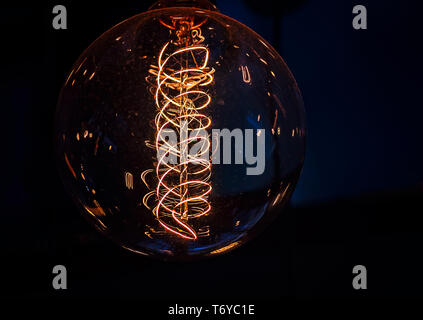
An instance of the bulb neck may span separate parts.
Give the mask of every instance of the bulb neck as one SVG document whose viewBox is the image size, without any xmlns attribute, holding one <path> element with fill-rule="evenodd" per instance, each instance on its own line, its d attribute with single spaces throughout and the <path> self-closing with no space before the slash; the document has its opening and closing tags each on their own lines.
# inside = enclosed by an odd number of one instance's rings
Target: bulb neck
<svg viewBox="0 0 423 320">
<path fill-rule="evenodd" d="M 214 4 L 207 0 L 158 0 L 151 6 L 150 6 L 149 10 L 161 9 L 165 8 L 178 7 L 189 7 L 207 10 L 212 11 L 218 11 L 217 7 Z"/>
</svg>

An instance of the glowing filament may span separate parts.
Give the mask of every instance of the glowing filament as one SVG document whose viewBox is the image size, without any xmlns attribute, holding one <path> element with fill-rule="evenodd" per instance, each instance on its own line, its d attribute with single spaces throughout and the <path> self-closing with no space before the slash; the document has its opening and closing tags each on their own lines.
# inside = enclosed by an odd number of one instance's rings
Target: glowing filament
<svg viewBox="0 0 423 320">
<path fill-rule="evenodd" d="M 204 89 L 214 81 L 214 69 L 208 67 L 209 49 L 200 43 L 204 40 L 199 29 L 193 29 L 191 34 L 200 39 L 192 44 L 168 43 L 164 45 L 159 55 L 157 66 L 152 66 L 149 72 L 155 77 L 155 102 L 158 112 L 155 118 L 156 137 L 154 143 L 146 142 L 149 147 L 154 148 L 159 155 L 154 170 L 150 169 L 143 172 L 140 179 L 152 190 L 143 197 L 143 204 L 152 211 L 163 228 L 177 236 L 187 239 L 195 240 L 202 231 L 202 226 L 196 220 L 210 212 L 211 208 L 208 198 L 212 188 L 210 183 L 211 167 L 211 162 L 208 156 L 210 147 L 209 136 L 199 134 L 211 126 L 211 119 L 201 112 L 211 103 L 211 97 Z M 179 141 L 176 145 L 162 139 L 163 133 L 173 131 L 179 135 Z M 149 186 L 146 181 L 146 175 L 155 172 L 157 184 L 153 186 Z M 201 152 L 190 153 L 188 148 L 194 144 L 201 145 Z M 170 155 L 179 160 L 174 163 L 166 161 Z M 150 205 L 154 198 L 154 205 Z"/>
</svg>

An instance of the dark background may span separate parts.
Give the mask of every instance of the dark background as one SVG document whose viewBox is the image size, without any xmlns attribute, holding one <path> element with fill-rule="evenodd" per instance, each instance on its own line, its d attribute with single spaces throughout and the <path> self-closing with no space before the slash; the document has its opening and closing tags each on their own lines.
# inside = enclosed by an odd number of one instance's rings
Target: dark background
<svg viewBox="0 0 423 320">
<path fill-rule="evenodd" d="M 326 1 L 310 0 L 294 1 L 244 0 L 216 1 L 220 11 L 248 25 L 276 47 L 290 67 L 303 93 L 307 115 L 307 149 L 304 169 L 290 207 L 257 239 L 224 256 L 191 263 L 165 263 L 132 254 L 105 239 L 86 223 L 64 191 L 55 168 L 53 145 L 53 119 L 59 91 L 72 65 L 82 51 L 103 32 L 124 19 L 147 9 L 152 1 L 120 1 L 116 2 L 96 1 L 68 1 L 37 3 L 11 2 L 2 4 L 0 15 L 2 53 L 1 128 L 2 198 L 0 212 L 0 297 L 35 298 L 123 298 L 175 302 L 202 302 L 237 301 L 242 303 L 297 298 L 333 297 L 339 298 L 422 297 L 423 283 L 421 251 L 423 225 L 423 178 L 421 132 L 423 111 L 421 99 L 422 83 L 421 14 L 423 6 L 416 1 Z M 51 289 L 52 267 L 63 263 L 68 269 L 68 290 L 58 292 Z M 356 291 L 352 288 L 352 267 L 358 264 L 366 265 L 368 272 L 368 290 Z M 357 4 L 366 5 L 368 12 L 368 30 L 353 30 L 352 25 L 352 7 Z M 57 4 L 65 5 L 68 12 L 68 30 L 52 29 L 52 8 Z M 185 282 L 178 281 L 182 274 Z"/>
</svg>

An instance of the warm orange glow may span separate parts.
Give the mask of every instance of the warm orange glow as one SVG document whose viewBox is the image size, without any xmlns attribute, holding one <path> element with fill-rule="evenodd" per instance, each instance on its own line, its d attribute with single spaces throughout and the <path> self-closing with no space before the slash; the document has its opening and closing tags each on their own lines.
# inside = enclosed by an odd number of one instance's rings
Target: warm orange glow
<svg viewBox="0 0 423 320">
<path fill-rule="evenodd" d="M 214 79 L 214 69 L 207 66 L 209 58 L 209 50 L 205 45 L 201 44 L 204 40 L 200 29 L 191 29 L 188 37 L 184 34 L 178 43 L 166 43 L 159 54 L 157 66 L 152 66 L 150 72 L 156 79 L 155 101 L 158 112 L 155 118 L 156 137 L 154 143 L 145 142 L 160 154 L 155 169 L 146 170 L 141 174 L 141 178 L 148 187 L 152 190 L 143 197 L 143 204 L 152 211 L 164 229 L 182 238 L 193 240 L 197 239 L 199 227 L 193 227 L 192 220 L 197 219 L 209 213 L 211 208 L 208 198 L 212 188 L 210 183 L 211 167 L 211 162 L 208 156 L 210 147 L 209 136 L 198 134 L 211 126 L 211 119 L 201 112 L 211 103 L 211 97 L 204 88 L 212 83 Z M 163 140 L 163 134 L 170 131 L 179 134 L 179 139 L 176 145 Z M 154 172 L 157 178 L 157 186 L 149 186 L 146 181 L 146 175 Z M 189 145 L 194 143 L 201 146 L 200 151 L 190 155 Z M 167 160 L 171 155 L 177 159 L 176 163 Z M 154 205 L 149 205 L 154 198 Z"/>
<path fill-rule="evenodd" d="M 198 22 L 196 24 L 193 19 L 189 17 L 181 16 L 172 16 L 170 20 L 171 20 L 171 23 L 166 23 L 163 19 L 159 19 L 160 23 L 164 26 L 172 30 L 176 30 L 176 24 L 179 20 L 180 21 L 188 22 L 190 26 L 193 31 L 197 30 L 201 26 L 207 21 L 207 17 L 205 17 Z"/>
<path fill-rule="evenodd" d="M 70 171 L 74 177 L 75 178 L 77 177 L 75 172 L 70 163 L 66 153 L 64 154 L 65 162 L 67 165 Z"/>
<path fill-rule="evenodd" d="M 221 248 L 215 250 L 211 252 L 210 251 L 210 255 L 219 254 L 223 253 L 235 248 L 237 246 L 242 242 L 235 241 L 237 242 L 235 242 L 231 243 Z"/>
</svg>

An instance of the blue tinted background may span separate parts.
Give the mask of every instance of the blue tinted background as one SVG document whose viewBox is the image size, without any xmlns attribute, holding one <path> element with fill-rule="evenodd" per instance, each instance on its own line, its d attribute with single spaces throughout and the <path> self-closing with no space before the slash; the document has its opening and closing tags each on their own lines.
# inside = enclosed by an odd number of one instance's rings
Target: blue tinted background
<svg viewBox="0 0 423 320">
<path fill-rule="evenodd" d="M 325 1 L 309 0 L 281 17 L 279 22 L 274 17 L 256 11 L 243 0 L 218 0 L 217 5 L 221 12 L 246 24 L 275 45 L 295 76 L 304 97 L 308 128 L 306 158 L 302 175 L 292 200 L 293 206 L 358 195 L 380 190 L 395 189 L 420 183 L 423 179 L 421 141 L 421 128 L 423 114 L 421 100 L 422 49 L 418 45 L 421 30 L 420 13 L 414 1 L 402 1 L 400 6 L 396 1 L 359 1 L 366 6 L 368 13 L 368 30 L 356 30 L 352 28 L 352 7 L 358 3 L 348 1 Z M 260 1 L 264 7 L 272 1 Z"/>
<path fill-rule="evenodd" d="M 308 137 L 305 167 L 293 199 L 296 208 L 288 209 L 256 239 L 227 255 L 196 263 L 169 264 L 142 258 L 120 248 L 98 234 L 78 213 L 57 174 L 53 145 L 54 114 L 59 90 L 76 58 L 101 33 L 130 16 L 146 10 L 153 1 L 123 0 L 118 2 L 61 0 L 69 11 L 68 30 L 52 30 L 52 8 L 57 1 L 41 1 L 2 2 L 1 14 L 3 61 L 1 94 L 3 111 L 0 129 L 2 140 L 2 202 L 0 233 L 1 264 L 0 269 L 1 296 L 54 298 L 95 297 L 127 297 L 143 299 L 136 307 L 144 313 L 146 307 L 154 308 L 154 318 L 175 301 L 175 291 L 169 290 L 169 284 L 187 273 L 186 286 L 177 286 L 178 296 L 190 303 L 203 298 L 215 304 L 217 296 L 235 303 L 267 299 L 277 315 L 281 312 L 281 297 L 394 297 L 421 296 L 423 284 L 423 261 L 420 254 L 422 240 L 422 176 L 420 130 L 423 115 L 420 91 L 422 69 L 421 28 L 422 1 L 367 0 L 358 2 L 367 6 L 369 23 L 367 31 L 354 31 L 351 25 L 354 1 L 274 0 L 278 4 L 303 3 L 283 16 L 276 8 L 267 11 L 269 0 L 217 0 L 220 10 L 252 27 L 280 51 L 293 72 L 303 92 L 307 114 Z M 60 263 L 69 267 L 69 290 L 56 293 L 51 287 L 51 267 Z M 351 288 L 351 269 L 358 263 L 368 267 L 371 284 L 366 292 L 357 292 Z M 165 304 L 159 308 L 150 301 L 155 299 Z M 200 284 L 208 290 L 191 290 Z M 335 198 L 348 198 L 340 202 Z"/>
</svg>

